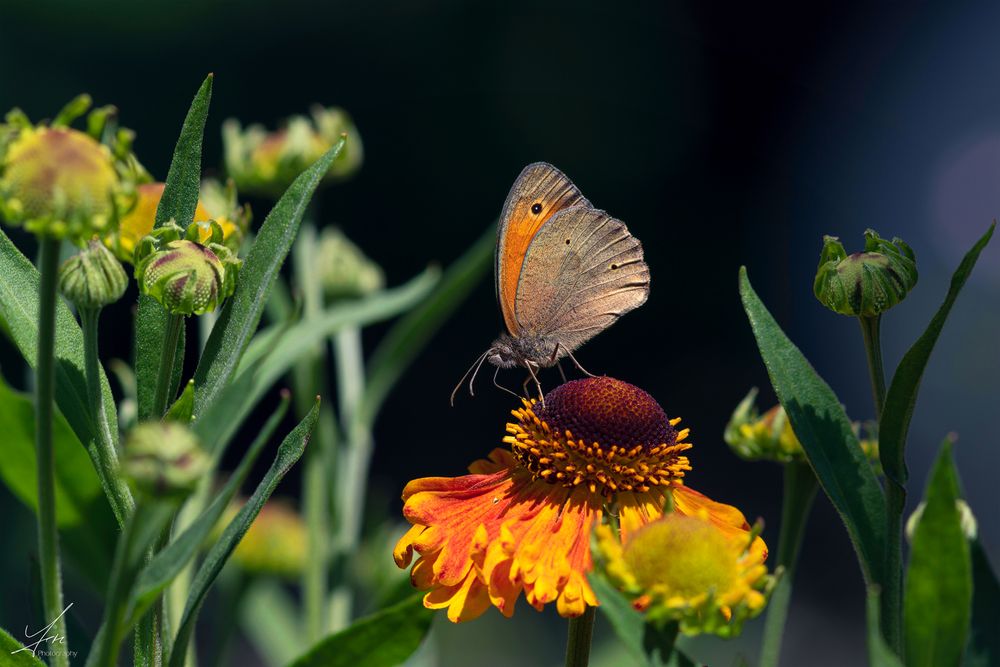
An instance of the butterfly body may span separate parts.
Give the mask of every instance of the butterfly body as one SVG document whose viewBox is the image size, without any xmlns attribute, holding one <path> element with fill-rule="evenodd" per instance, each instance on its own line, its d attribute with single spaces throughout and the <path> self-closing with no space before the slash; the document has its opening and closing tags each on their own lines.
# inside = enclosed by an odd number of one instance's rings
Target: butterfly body
<svg viewBox="0 0 1000 667">
<path fill-rule="evenodd" d="M 507 331 L 495 341 L 485 356 L 490 363 L 501 368 L 520 366 L 532 370 L 551 366 L 617 320 L 623 314 L 643 304 L 649 293 L 649 269 L 643 260 L 642 245 L 629 232 L 624 223 L 595 208 L 560 170 L 543 162 L 528 165 L 515 182 L 504 204 L 499 225 L 495 263 L 496 292 Z"/>
</svg>

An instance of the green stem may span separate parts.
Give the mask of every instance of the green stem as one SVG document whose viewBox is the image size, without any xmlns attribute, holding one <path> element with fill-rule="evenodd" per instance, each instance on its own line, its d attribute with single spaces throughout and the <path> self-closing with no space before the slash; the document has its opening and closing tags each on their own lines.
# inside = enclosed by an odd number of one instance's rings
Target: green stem
<svg viewBox="0 0 1000 667">
<path fill-rule="evenodd" d="M 58 667 L 68 666 L 68 648 L 62 590 L 58 532 L 56 522 L 53 437 L 55 320 L 60 244 L 58 239 L 40 238 L 39 267 L 40 276 L 36 380 L 36 450 L 38 497 L 38 537 L 43 605 L 46 624 L 54 623 L 48 635 L 61 638 L 63 643 L 53 645 L 52 664 Z"/>
<path fill-rule="evenodd" d="M 336 509 L 338 514 L 337 553 L 341 559 L 350 559 L 360 542 L 369 469 L 373 448 L 372 434 L 361 418 L 360 406 L 365 384 L 364 360 L 360 328 L 346 327 L 336 334 L 334 343 L 341 422 L 345 425 L 345 439 L 337 457 Z M 335 590 L 331 602 L 333 632 L 348 626 L 352 617 L 353 591 L 349 581 L 341 580 Z"/>
<path fill-rule="evenodd" d="M 173 369 L 179 341 L 180 333 L 184 323 L 184 317 L 180 315 L 169 314 L 168 321 L 158 371 L 156 388 L 154 393 L 153 412 L 157 419 L 163 416 L 167 409 L 170 398 L 170 389 L 173 373 Z"/>
<path fill-rule="evenodd" d="M 905 506 L 905 489 L 891 480 L 886 481 L 887 510 L 886 517 L 885 581 L 877 582 L 882 587 L 881 604 L 881 624 L 886 641 L 897 654 L 901 655 L 902 647 L 902 516 Z M 876 415 L 880 422 L 886 394 L 885 375 L 883 366 L 880 335 L 880 314 L 872 317 L 859 317 L 868 363 Z"/>
<path fill-rule="evenodd" d="M 858 317 L 861 328 L 867 357 L 875 407 L 876 418 L 880 418 L 885 399 L 886 391 L 880 339 L 880 314 L 872 317 Z"/>
<path fill-rule="evenodd" d="M 760 662 L 760 667 L 774 667 L 779 664 L 781 646 L 790 603 L 795 570 L 807 520 L 817 491 L 817 481 L 814 473 L 806 462 L 793 462 L 784 465 L 784 484 L 781 521 L 777 554 L 777 565 L 783 568 L 783 573 L 769 601 L 763 635 Z"/>
<path fill-rule="evenodd" d="M 98 353 L 98 326 L 101 308 L 81 308 L 79 312 L 83 335 L 85 372 L 90 411 L 96 421 L 98 436 L 96 440 L 94 463 L 111 506 L 120 527 L 124 527 L 125 521 L 134 509 L 135 503 L 129 488 L 119 471 L 118 456 L 105 410 L 102 388 L 99 380 L 100 374 L 100 363 Z"/>
<path fill-rule="evenodd" d="M 570 618 L 565 663 L 566 667 L 588 667 L 596 612 L 596 607 L 588 606 L 580 617 Z"/>
</svg>

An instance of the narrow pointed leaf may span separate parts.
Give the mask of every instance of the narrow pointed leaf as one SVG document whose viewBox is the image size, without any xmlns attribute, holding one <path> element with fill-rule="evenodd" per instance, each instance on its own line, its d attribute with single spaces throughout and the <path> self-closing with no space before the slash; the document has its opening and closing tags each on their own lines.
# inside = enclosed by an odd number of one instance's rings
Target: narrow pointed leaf
<svg viewBox="0 0 1000 667">
<path fill-rule="evenodd" d="M 844 521 L 868 583 L 883 582 L 886 502 L 881 487 L 865 457 L 842 406 L 831 388 L 816 372 L 796 346 L 789 340 L 752 288 L 745 267 L 741 267 L 739 276 L 741 297 L 761 354 L 776 393 L 823 489 Z"/>
<path fill-rule="evenodd" d="M 29 260 L 19 251 L 5 234 L 0 230 L 0 304 L 0 317 L 6 324 L 7 333 L 28 364 L 34 369 L 37 357 L 39 273 Z M 97 426 L 90 414 L 84 368 L 82 332 L 75 318 L 62 300 L 58 298 L 56 306 L 55 367 L 56 378 L 55 399 L 60 410 L 81 442 L 88 446 L 97 440 Z M 110 426 L 112 441 L 117 443 L 118 437 L 115 404 L 104 370 L 98 369 L 107 421 Z"/>
<path fill-rule="evenodd" d="M 905 652 L 908 667 L 957 667 L 961 664 L 970 626 L 972 595 L 972 567 L 968 541 L 962 529 L 959 509 L 955 506 L 959 496 L 959 484 L 952 456 L 952 443 L 946 440 L 932 471 L 925 496 L 926 506 L 914 532 L 904 591 L 904 618 Z"/>
<path fill-rule="evenodd" d="M 973 600 L 971 630 L 962 667 L 993 667 L 1000 664 L 1000 631 L 998 631 L 998 619 L 1000 619 L 1000 584 L 981 543 L 977 540 L 972 546 Z"/>
<path fill-rule="evenodd" d="M 206 414 L 224 388 L 236 373 L 240 360 L 258 325 L 272 286 L 296 236 L 302 217 L 319 183 L 345 144 L 342 139 L 295 180 L 268 215 L 261 227 L 241 269 L 235 292 L 226 304 L 207 342 L 195 375 L 196 389 L 195 417 Z"/>
<path fill-rule="evenodd" d="M 0 627 L 0 665 L 7 667 L 45 667 L 45 663 L 38 659 L 35 654 L 33 648 L 27 648 L 3 629 Z M 39 647 L 43 650 L 48 650 L 48 643 L 44 643 Z"/>
<path fill-rule="evenodd" d="M 182 533 L 152 559 L 139 575 L 130 596 L 130 621 L 126 625 L 126 630 L 137 622 L 164 589 L 196 554 L 242 485 L 256 460 L 287 412 L 289 400 L 286 395 L 275 411 L 262 428 L 221 490 L 215 494 L 213 501 L 197 519 Z"/>
<path fill-rule="evenodd" d="M 995 221 L 965 256 L 953 275 L 950 287 L 944 301 L 924 332 L 907 352 L 897 367 L 886 395 L 879 428 L 880 461 L 887 477 L 901 487 L 905 485 L 908 477 L 904 452 L 906 439 L 922 377 L 932 351 L 953 305 L 976 263 L 981 252 L 990 240 L 996 225 Z"/>
<path fill-rule="evenodd" d="M 380 343 L 372 355 L 358 419 L 364 424 L 366 429 L 370 428 L 383 402 L 398 379 L 435 333 L 468 296 L 478 283 L 488 272 L 495 246 L 495 229 L 493 225 L 455 262 L 447 269 L 439 285 L 427 299 L 393 326 Z"/>
<path fill-rule="evenodd" d="M 430 628 L 433 618 L 433 612 L 423 606 L 421 593 L 360 620 L 344 630 L 323 639 L 305 654 L 291 663 L 290 667 L 392 667 L 402 664 L 419 647 Z"/>
<path fill-rule="evenodd" d="M 182 127 L 168 172 L 163 193 L 157 209 L 154 227 L 159 227 L 172 219 L 184 228 L 193 221 L 199 195 L 203 136 L 211 98 L 213 77 L 210 73 L 196 93 Z M 138 412 L 140 420 L 152 417 L 154 395 L 162 348 L 167 328 L 168 314 L 155 299 L 141 294 L 136 320 L 136 367 L 138 398 Z M 184 333 L 182 329 L 172 375 L 174 388 L 183 366 Z"/>
<path fill-rule="evenodd" d="M 208 449 L 214 453 L 221 451 L 243 419 L 272 385 L 287 373 L 298 360 L 312 352 L 314 346 L 347 326 L 363 326 L 390 318 L 412 307 L 426 297 L 438 280 L 437 269 L 428 269 L 400 287 L 389 289 L 358 300 L 333 306 L 314 319 L 304 320 L 293 325 L 275 325 L 261 331 L 254 338 L 240 363 L 238 373 L 229 385 L 221 391 L 214 406 L 208 413 L 197 415 L 195 429 Z"/>
<path fill-rule="evenodd" d="M 319 409 L 319 398 L 316 403 L 299 425 L 286 437 L 279 447 L 275 461 L 251 496 L 223 532 L 220 538 L 209 551 L 194 578 L 172 649 L 169 664 L 173 667 L 180 667 L 184 664 L 188 646 L 202 605 L 209 589 L 242 538 L 279 483 L 303 453 L 318 419 Z"/>
</svg>

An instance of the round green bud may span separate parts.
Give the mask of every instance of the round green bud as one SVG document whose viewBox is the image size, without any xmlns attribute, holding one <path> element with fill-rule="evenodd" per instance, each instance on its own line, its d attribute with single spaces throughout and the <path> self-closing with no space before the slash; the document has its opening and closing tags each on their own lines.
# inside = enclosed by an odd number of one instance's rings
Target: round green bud
<svg viewBox="0 0 1000 667">
<path fill-rule="evenodd" d="M 127 288 L 128 278 L 120 263 L 110 251 L 98 239 L 92 239 L 84 249 L 64 262 L 60 269 L 59 278 L 59 288 L 64 297 L 79 308 L 99 308 L 119 300 Z"/>
<path fill-rule="evenodd" d="M 874 317 L 901 302 L 916 284 L 918 277 L 914 253 L 910 247 L 898 237 L 889 242 L 872 230 L 866 230 L 865 235 L 865 251 L 848 255 L 837 237 L 826 236 L 814 284 L 814 294 L 823 305 L 837 313 L 859 317 Z"/>
<path fill-rule="evenodd" d="M 221 244 L 223 234 L 220 227 L 213 222 L 211 236 L 207 245 L 196 241 L 202 236 L 198 226 L 191 224 L 186 231 L 173 223 L 165 225 L 143 239 L 136 250 L 135 272 L 141 291 L 159 301 L 169 313 L 179 315 L 199 315 L 216 309 L 220 303 L 233 293 L 241 261 L 235 257 L 230 249 Z"/>
<path fill-rule="evenodd" d="M 327 298 L 347 298 L 363 296 L 382 289 L 385 281 L 383 271 L 337 228 L 324 228 L 320 234 L 319 242 L 314 260 L 316 269 L 320 274 L 320 280 Z"/>
<path fill-rule="evenodd" d="M 139 493 L 150 497 L 163 498 L 178 498 L 188 495 L 210 468 L 210 459 L 191 430 L 178 422 L 166 421 L 151 421 L 139 424 L 130 432 L 125 445 L 122 468 L 128 480 Z"/>
</svg>

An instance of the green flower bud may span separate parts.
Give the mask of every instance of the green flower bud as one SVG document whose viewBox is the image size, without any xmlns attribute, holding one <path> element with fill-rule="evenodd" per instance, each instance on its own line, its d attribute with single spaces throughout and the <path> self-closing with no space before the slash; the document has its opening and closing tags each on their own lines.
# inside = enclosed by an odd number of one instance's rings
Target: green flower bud
<svg viewBox="0 0 1000 667">
<path fill-rule="evenodd" d="M 901 302 L 916 284 L 918 277 L 914 254 L 911 248 L 899 238 L 895 238 L 890 242 L 879 237 L 877 233 L 870 229 L 865 232 L 865 251 L 848 255 L 837 237 L 826 236 L 814 284 L 815 297 L 826 307 L 840 314 L 861 317 L 874 317 Z"/>
<path fill-rule="evenodd" d="M 131 430 L 126 441 L 122 466 L 123 472 L 137 491 L 150 497 L 175 499 L 183 497 L 190 493 L 210 468 L 210 458 L 204 451 L 192 431 L 181 423 L 170 421 L 153 421 L 140 424 Z"/>
<path fill-rule="evenodd" d="M 321 233 L 314 260 L 325 293 L 328 298 L 346 298 L 363 296 L 382 289 L 385 281 L 381 268 L 369 258 L 337 228 L 324 228 Z"/>
<path fill-rule="evenodd" d="M 223 233 L 218 224 L 211 222 L 211 239 L 206 246 L 196 240 L 200 237 L 199 225 L 191 224 L 186 231 L 171 222 L 142 239 L 136 251 L 135 272 L 141 291 L 159 301 L 169 313 L 180 315 L 199 315 L 216 309 L 220 303 L 233 293 L 241 261 L 225 246 L 221 244 Z"/>
<path fill-rule="evenodd" d="M 234 118 L 223 124 L 223 137 L 226 168 L 229 175 L 235 181 L 241 192 L 276 198 L 281 195 L 298 175 L 320 157 L 345 135 L 348 140 L 323 179 L 327 183 L 349 177 L 359 168 L 363 157 L 363 150 L 360 137 L 349 115 L 341 109 L 315 106 L 312 110 L 312 119 L 297 115 L 290 118 L 283 128 L 268 133 L 261 125 L 251 125 L 244 130 Z"/>
<path fill-rule="evenodd" d="M 126 130 L 108 134 L 106 127 L 115 109 L 107 107 L 96 110 L 89 115 L 87 133 L 67 127 L 90 107 L 90 97 L 83 95 L 70 102 L 49 125 L 33 125 L 19 109 L 8 113 L 5 124 L 0 124 L 0 217 L 13 226 L 21 226 L 38 235 L 83 244 L 95 235 L 107 234 L 116 228 L 119 219 L 133 205 L 135 184 L 147 175 L 130 151 L 132 133 Z M 113 136 L 108 146 L 99 142 L 106 134 Z"/>
<path fill-rule="evenodd" d="M 128 282 L 127 276 L 121 265 L 111 252 L 98 239 L 92 239 L 84 249 L 64 262 L 60 269 L 59 278 L 59 288 L 65 298 L 79 308 L 99 308 L 119 300 L 125 292 Z"/>
</svg>

